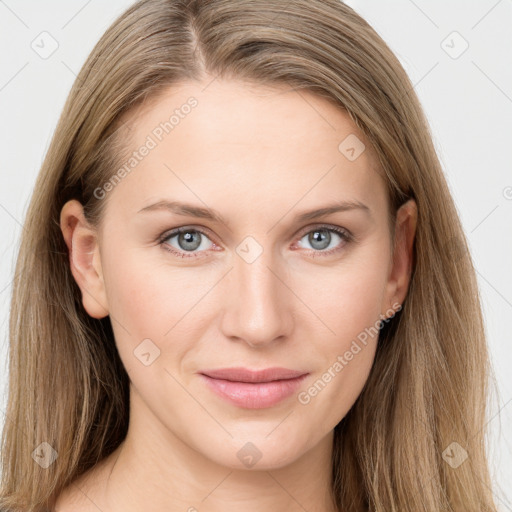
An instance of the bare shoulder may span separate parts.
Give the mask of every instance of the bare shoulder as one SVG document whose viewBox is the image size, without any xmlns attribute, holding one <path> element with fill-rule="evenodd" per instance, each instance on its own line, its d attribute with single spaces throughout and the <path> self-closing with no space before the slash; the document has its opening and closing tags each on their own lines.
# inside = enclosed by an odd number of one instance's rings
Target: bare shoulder
<svg viewBox="0 0 512 512">
<path fill-rule="evenodd" d="M 106 484 L 119 455 L 122 446 L 119 446 L 116 450 L 104 459 L 77 478 L 63 490 L 57 498 L 53 512 L 97 512 L 105 509 L 102 505 L 104 501 Z"/>
<path fill-rule="evenodd" d="M 92 468 L 76 479 L 63 490 L 58 497 L 54 508 L 52 512 L 97 512 L 101 502 L 103 489 L 101 483 L 105 481 L 103 477 L 105 469 L 103 465 Z"/>
</svg>

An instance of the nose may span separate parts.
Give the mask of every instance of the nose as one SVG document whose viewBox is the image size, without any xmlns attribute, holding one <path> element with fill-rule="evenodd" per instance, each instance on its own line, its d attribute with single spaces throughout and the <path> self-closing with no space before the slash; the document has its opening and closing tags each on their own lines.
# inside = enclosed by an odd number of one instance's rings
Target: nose
<svg viewBox="0 0 512 512">
<path fill-rule="evenodd" d="M 249 263 L 236 254 L 234 260 L 234 267 L 225 278 L 225 298 L 221 326 L 223 334 L 228 338 L 245 342 L 252 348 L 262 348 L 283 340 L 290 336 L 293 328 L 293 319 L 294 295 L 284 277 L 285 270 L 264 251 L 255 261 Z"/>
</svg>

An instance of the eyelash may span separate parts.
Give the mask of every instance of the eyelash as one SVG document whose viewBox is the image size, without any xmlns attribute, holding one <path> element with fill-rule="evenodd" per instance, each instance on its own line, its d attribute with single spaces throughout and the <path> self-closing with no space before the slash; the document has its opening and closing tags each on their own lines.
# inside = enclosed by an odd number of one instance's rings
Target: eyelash
<svg viewBox="0 0 512 512">
<path fill-rule="evenodd" d="M 312 257 L 327 256 L 342 250 L 345 245 L 353 241 L 354 241 L 354 236 L 346 229 L 328 225 L 319 225 L 300 233 L 299 240 L 309 233 L 323 230 L 333 232 L 340 236 L 343 242 L 343 245 L 327 250 L 308 250 L 312 253 Z M 158 239 L 159 244 L 167 251 L 178 257 L 185 258 L 197 258 L 202 257 L 193 252 L 180 252 L 175 249 L 165 242 L 182 232 L 197 232 L 206 237 L 210 238 L 206 232 L 201 229 L 189 227 L 180 227 L 168 232 L 163 233 Z M 207 251 L 199 251 L 203 253 Z"/>
</svg>

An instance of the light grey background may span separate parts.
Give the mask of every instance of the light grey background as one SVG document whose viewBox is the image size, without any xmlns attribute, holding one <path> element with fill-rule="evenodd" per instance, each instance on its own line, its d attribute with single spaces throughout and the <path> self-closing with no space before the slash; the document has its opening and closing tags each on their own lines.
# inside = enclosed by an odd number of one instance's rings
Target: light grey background
<svg viewBox="0 0 512 512">
<path fill-rule="evenodd" d="M 399 0 L 395 1 L 349 0 L 349 4 L 371 24 L 396 53 L 411 78 L 429 119 L 437 149 L 469 240 L 477 270 L 498 393 L 491 404 L 490 439 L 491 463 L 496 482 L 494 492 L 500 510 L 512 512 L 512 378 L 512 337 L 510 331 L 512 315 L 512 176 L 510 148 L 512 143 L 512 0 L 451 1 L 431 0 Z M 133 2 L 128 0 L 57 1 L 0 0 L 0 226 L 1 230 L 0 311 L 0 426 L 5 420 L 7 369 L 7 335 L 9 304 L 14 264 L 24 217 L 35 180 L 65 100 L 76 75 L 96 42 L 115 18 Z M 44 55 L 54 44 L 59 45 L 51 55 Z"/>
</svg>

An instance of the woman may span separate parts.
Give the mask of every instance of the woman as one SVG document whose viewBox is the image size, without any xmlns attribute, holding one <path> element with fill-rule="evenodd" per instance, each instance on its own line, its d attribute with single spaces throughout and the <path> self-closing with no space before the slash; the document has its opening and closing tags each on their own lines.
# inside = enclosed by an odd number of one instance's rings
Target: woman
<svg viewBox="0 0 512 512">
<path fill-rule="evenodd" d="M 12 301 L 9 397 L 3 439 L 1 509 L 30 511 L 155 510 L 464 511 L 495 510 L 484 447 L 488 359 L 476 279 L 465 237 L 430 137 L 428 125 L 407 75 L 384 41 L 350 8 L 336 0 L 195 0 L 147 0 L 136 3 L 107 30 L 83 67 L 70 94 L 36 184 L 22 237 Z"/>
</svg>

